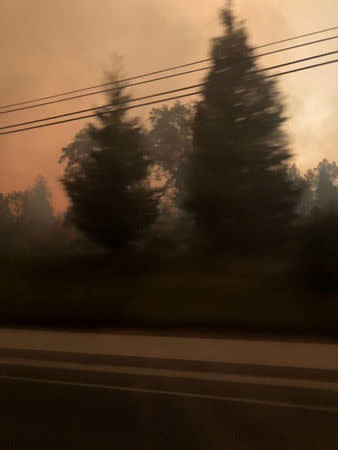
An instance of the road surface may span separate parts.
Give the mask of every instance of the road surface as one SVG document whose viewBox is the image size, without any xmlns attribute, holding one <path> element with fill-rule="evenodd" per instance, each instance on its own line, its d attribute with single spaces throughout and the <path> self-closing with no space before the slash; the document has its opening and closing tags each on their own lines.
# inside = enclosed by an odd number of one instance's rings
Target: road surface
<svg viewBox="0 0 338 450">
<path fill-rule="evenodd" d="M 142 450 L 221 450 L 338 449 L 338 345 L 328 344 L 273 341 L 217 339 L 113 334 L 105 333 L 73 333 L 1 329 L 0 334 L 0 397 L 1 401 L 0 436 L 0 449 L 45 450 L 87 449 Z"/>
</svg>

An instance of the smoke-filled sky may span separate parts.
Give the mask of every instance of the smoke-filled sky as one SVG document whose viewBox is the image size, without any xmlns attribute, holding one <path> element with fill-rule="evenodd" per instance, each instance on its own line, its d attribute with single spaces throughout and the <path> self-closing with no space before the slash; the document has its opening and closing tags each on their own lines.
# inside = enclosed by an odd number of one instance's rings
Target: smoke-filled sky
<svg viewBox="0 0 338 450">
<path fill-rule="evenodd" d="M 199 59 L 208 56 L 209 40 L 221 31 L 218 18 L 219 8 L 225 4 L 222 0 L 0 0 L 0 36 L 2 61 L 0 75 L 0 105 L 83 87 L 104 81 L 105 73 L 111 69 L 114 53 L 123 56 L 123 73 L 129 76 Z M 324 157 L 338 161 L 337 149 L 338 133 L 337 123 L 338 109 L 338 63 L 322 68 L 283 77 L 280 83 L 290 119 L 288 129 L 296 162 L 302 170 L 307 169 Z M 0 191 L 20 189 L 32 184 L 37 175 L 45 175 L 53 192 L 56 210 L 63 210 L 67 203 L 59 181 L 62 171 L 58 161 L 62 147 L 68 144 L 77 131 L 85 124 L 81 121 L 7 136 L 0 136 Z M 338 0 L 234 0 L 235 10 L 239 17 L 246 21 L 252 45 L 257 45 L 337 25 L 338 20 Z M 1 116 L 1 126 L 101 104 L 104 97 L 93 96 L 88 98 Z M 261 59 L 261 65 L 266 66 L 337 49 L 337 39 L 323 44 L 304 48 Z M 202 75 L 196 74 L 133 88 L 131 93 L 135 96 L 186 86 L 200 80 Z M 139 109 L 138 114 L 144 117 L 148 111 Z M 331 31 L 327 36 L 337 34 Z"/>
</svg>

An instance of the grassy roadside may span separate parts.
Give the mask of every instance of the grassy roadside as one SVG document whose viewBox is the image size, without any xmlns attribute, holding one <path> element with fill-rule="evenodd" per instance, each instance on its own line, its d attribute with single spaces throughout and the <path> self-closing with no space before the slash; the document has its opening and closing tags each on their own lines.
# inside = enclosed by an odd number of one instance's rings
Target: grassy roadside
<svg viewBox="0 0 338 450">
<path fill-rule="evenodd" d="M 131 266 L 128 262 L 101 255 L 66 259 L 2 261 L 0 275 L 1 288 L 0 325 L 71 327 L 76 328 L 116 327 L 203 328 L 238 331 L 274 331 L 295 334 L 304 332 L 316 334 L 338 335 L 338 302 L 335 293 L 319 295 L 303 290 L 292 281 L 288 270 L 270 262 L 243 262 L 229 266 L 221 270 L 158 268 L 154 270 L 143 268 L 141 262 Z"/>
</svg>

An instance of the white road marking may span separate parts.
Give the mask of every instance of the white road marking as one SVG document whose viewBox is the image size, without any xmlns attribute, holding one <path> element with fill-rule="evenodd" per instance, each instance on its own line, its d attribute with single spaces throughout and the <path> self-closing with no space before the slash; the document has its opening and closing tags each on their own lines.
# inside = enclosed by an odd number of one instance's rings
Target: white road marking
<svg viewBox="0 0 338 450">
<path fill-rule="evenodd" d="M 95 373 L 117 374 L 177 378 L 189 380 L 198 380 L 214 382 L 235 383 L 254 385 L 265 385 L 278 387 L 299 388 L 323 390 L 334 392 L 338 392 L 338 382 L 317 381 L 306 379 L 297 379 L 277 377 L 234 374 L 179 370 L 122 366 L 95 365 L 67 362 L 53 362 L 20 358 L 4 358 L 0 360 L 0 373 L 13 365 L 28 367 L 33 367 L 55 369 L 61 369 L 81 371 L 87 371 Z"/>
<path fill-rule="evenodd" d="M 335 413 L 333 414 L 338 414 L 338 408 L 332 407 L 323 407 L 312 405 L 300 404 L 284 402 L 270 401 L 236 397 L 221 396 L 172 391 L 149 389 L 135 388 L 120 386 L 115 386 L 84 383 L 78 383 L 55 380 L 48 380 L 36 378 L 23 377 L 5 376 L 0 375 L 0 379 L 3 379 L 11 381 L 20 381 L 44 384 L 60 385 L 85 388 L 101 389 L 115 391 L 124 391 L 128 392 L 161 395 L 165 395 L 179 397 L 200 399 L 239 403 L 266 406 L 284 408 L 300 409 L 318 412 Z"/>
</svg>

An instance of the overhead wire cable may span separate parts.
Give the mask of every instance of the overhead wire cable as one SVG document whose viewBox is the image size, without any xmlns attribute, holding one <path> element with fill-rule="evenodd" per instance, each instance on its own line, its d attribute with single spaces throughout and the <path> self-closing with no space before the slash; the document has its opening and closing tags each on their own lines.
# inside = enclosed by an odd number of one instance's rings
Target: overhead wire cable
<svg viewBox="0 0 338 450">
<path fill-rule="evenodd" d="M 37 101 L 45 100 L 65 95 L 69 95 L 74 93 L 106 86 L 114 83 L 130 81 L 135 79 L 153 75 L 161 73 L 168 71 L 177 69 L 210 61 L 212 58 L 207 58 L 205 59 L 179 65 L 142 74 L 116 81 L 108 82 L 103 83 L 90 86 L 83 88 L 73 90 L 34 99 L 24 101 L 8 105 L 0 106 L 0 109 L 4 108 L 8 108 L 13 106 L 17 106 Z M 293 36 L 293 37 L 255 46 L 254 49 L 258 49 L 283 43 L 314 35 L 332 31 L 338 29 L 338 25 L 334 27 L 332 27 L 311 32 L 305 34 Z"/>
<path fill-rule="evenodd" d="M 110 110 L 105 111 L 101 111 L 101 115 L 110 114 L 114 112 L 123 111 L 151 105 L 177 99 L 191 96 L 200 94 L 204 91 L 200 90 L 192 93 L 183 94 L 176 96 L 144 103 L 138 105 L 134 105 L 122 108 L 118 108 Z M 57 121 L 50 123 L 37 125 L 29 127 L 6 131 L 0 132 L 0 135 L 4 135 L 17 133 L 39 128 L 41 128 L 74 121 L 86 119 L 87 118 L 96 117 L 98 113 L 94 113 L 83 116 Z M 331 64 L 338 62 L 338 59 L 333 60 L 298 68 L 287 71 L 269 75 L 264 78 L 272 78 L 289 74 L 311 69 Z"/>
<path fill-rule="evenodd" d="M 110 91 L 112 89 L 105 89 L 88 93 L 35 104 L 27 106 L 20 106 L 27 104 L 37 101 L 46 100 L 87 90 L 131 81 L 136 79 L 186 67 L 212 61 L 213 57 L 201 60 L 151 72 L 136 76 L 101 84 L 96 85 L 86 88 L 79 89 L 49 96 L 41 97 L 37 99 L 31 100 L 0 106 L 0 115 L 3 114 L 40 107 L 61 102 L 73 100 Z M 282 48 L 259 54 L 253 57 L 261 57 L 278 53 L 310 45 L 312 45 L 328 41 L 338 38 L 338 35 L 329 37 Z M 130 84 L 126 86 L 134 86 L 161 80 L 173 77 L 187 74 L 210 68 L 210 66 L 161 77 Z M 257 49 L 272 45 L 276 43 L 288 41 L 299 38 L 297 37 L 287 39 L 255 47 L 252 49 Z M 1 109 L 10 108 L 15 106 L 19 106 L 21 107 L 2 111 Z M 326 30 L 333 30 L 338 28 L 338 27 L 334 27 Z M 309 33 L 308 35 L 319 33 L 319 32 Z"/>
<path fill-rule="evenodd" d="M 51 120 L 78 114 L 86 113 L 86 112 L 98 110 L 127 103 L 132 102 L 143 100 L 158 96 L 171 94 L 174 93 L 203 86 L 203 83 L 199 83 L 181 88 L 174 89 L 148 95 L 136 98 L 133 98 L 122 102 L 116 103 L 109 103 L 102 105 L 94 107 L 79 110 L 56 115 L 14 124 L 6 125 L 0 127 L 0 130 L 22 126 L 29 125 L 35 123 Z M 315 59 L 332 55 L 338 53 L 338 50 L 329 52 L 323 53 L 300 59 L 287 62 L 265 68 L 259 69 L 251 72 L 253 73 L 259 73 L 283 67 L 294 64 L 296 64 Z M 120 88 L 115 88 L 116 91 Z"/>
</svg>

